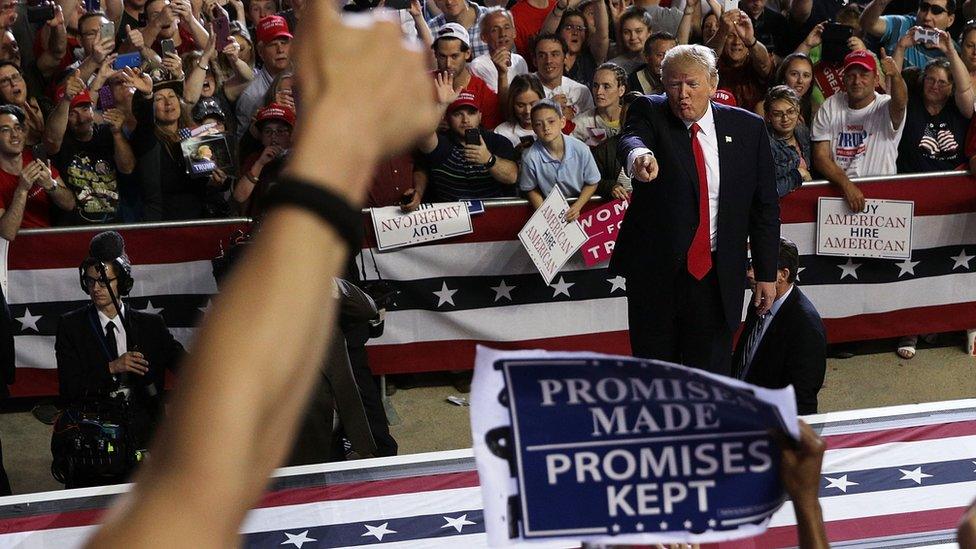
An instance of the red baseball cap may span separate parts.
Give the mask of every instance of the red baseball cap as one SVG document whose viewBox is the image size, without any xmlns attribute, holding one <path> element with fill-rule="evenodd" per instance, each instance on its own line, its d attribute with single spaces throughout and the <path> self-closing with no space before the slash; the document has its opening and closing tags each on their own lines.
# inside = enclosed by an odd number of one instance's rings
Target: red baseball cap
<svg viewBox="0 0 976 549">
<path fill-rule="evenodd" d="M 261 19 L 258 24 L 256 29 L 257 41 L 260 43 L 267 43 L 279 38 L 286 38 L 290 40 L 294 37 L 290 32 L 287 22 L 283 17 L 276 15 L 271 15 Z"/>
<path fill-rule="evenodd" d="M 266 121 L 275 120 L 284 122 L 294 128 L 296 121 L 296 115 L 294 111 L 287 107 L 276 103 L 271 103 L 257 111 L 255 122 L 256 125 L 260 125 Z"/>
<path fill-rule="evenodd" d="M 857 50 L 847 54 L 844 59 L 843 71 L 846 72 L 850 67 L 858 66 L 870 72 L 877 72 L 877 63 L 875 57 L 869 52 L 865 50 Z"/>
<path fill-rule="evenodd" d="M 473 93 L 462 91 L 456 100 L 450 104 L 447 110 L 447 113 L 451 113 L 463 107 L 469 107 L 480 111 L 479 105 Z"/>
<path fill-rule="evenodd" d="M 727 106 L 736 107 L 738 106 L 734 95 L 730 91 L 723 89 L 717 89 L 712 98 L 716 102 Z"/>
<path fill-rule="evenodd" d="M 70 108 L 74 108 L 86 104 L 94 104 L 91 95 L 86 88 L 76 95 L 70 102 Z M 56 102 L 60 102 L 66 94 L 66 86 L 61 85 L 56 91 L 55 98 Z"/>
</svg>

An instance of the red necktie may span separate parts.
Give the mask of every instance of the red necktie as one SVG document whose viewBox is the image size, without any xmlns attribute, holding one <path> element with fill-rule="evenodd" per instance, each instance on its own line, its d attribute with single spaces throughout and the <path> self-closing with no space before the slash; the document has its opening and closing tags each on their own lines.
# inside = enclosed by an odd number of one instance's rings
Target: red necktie
<svg viewBox="0 0 976 549">
<path fill-rule="evenodd" d="M 695 279 L 700 280 L 712 269 L 711 251 L 709 195 L 704 154 L 700 143 L 697 137 L 700 127 L 695 122 L 691 127 L 691 144 L 695 159 L 699 183 L 699 224 L 689 249 L 687 261 L 688 271 Z"/>
</svg>

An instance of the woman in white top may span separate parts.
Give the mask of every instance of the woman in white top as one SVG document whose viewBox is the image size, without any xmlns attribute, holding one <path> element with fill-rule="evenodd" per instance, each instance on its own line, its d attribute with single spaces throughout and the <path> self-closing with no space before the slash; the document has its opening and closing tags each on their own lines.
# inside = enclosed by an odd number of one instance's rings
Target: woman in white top
<svg viewBox="0 0 976 549">
<path fill-rule="evenodd" d="M 520 154 L 522 150 L 529 147 L 534 141 L 535 135 L 532 129 L 530 115 L 532 106 L 546 96 L 541 81 L 533 74 L 515 76 L 509 86 L 507 111 L 506 109 L 507 120 L 495 128 L 494 132 L 509 139 L 516 148 L 516 152 Z"/>
<path fill-rule="evenodd" d="M 595 72 L 591 89 L 594 100 L 595 108 L 579 114 L 574 119 L 575 126 L 572 135 L 593 147 L 620 132 L 622 107 L 621 100 L 626 91 L 627 75 L 623 68 L 611 61 L 600 65 Z"/>
</svg>

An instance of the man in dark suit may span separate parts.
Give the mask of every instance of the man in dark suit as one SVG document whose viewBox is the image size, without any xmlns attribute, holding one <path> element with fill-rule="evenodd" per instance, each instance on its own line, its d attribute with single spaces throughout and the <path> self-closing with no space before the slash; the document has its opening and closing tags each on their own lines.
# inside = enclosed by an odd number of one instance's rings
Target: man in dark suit
<svg viewBox="0 0 976 549">
<path fill-rule="evenodd" d="M 161 315 L 134 310 L 120 299 L 131 289 L 132 281 L 124 255 L 119 259 L 104 263 L 104 272 L 122 310 L 120 315 L 97 266 L 97 261 L 90 257 L 83 263 L 81 279 L 91 298 L 91 304 L 61 316 L 56 337 L 56 352 L 60 397 L 66 402 L 88 399 L 101 399 L 116 395 L 124 395 L 133 409 L 133 435 L 145 446 L 160 415 L 165 369 L 173 370 L 184 353 L 183 346 L 170 334 Z"/>
<path fill-rule="evenodd" d="M 631 103 L 617 149 L 622 164 L 634 180 L 634 193 L 615 247 L 609 269 L 627 278 L 629 330 L 634 356 L 669 360 L 729 376 L 733 332 L 741 320 L 745 280 L 741 273 L 746 263 L 746 245 L 749 238 L 758 278 L 754 299 L 761 312 L 768 311 L 775 295 L 776 256 L 779 234 L 779 212 L 771 154 L 764 122 L 752 113 L 714 103 L 710 100 L 719 83 L 714 52 L 702 46 L 682 45 L 669 50 L 662 65 L 666 95 L 645 96 Z"/>
<path fill-rule="evenodd" d="M 768 313 L 760 317 L 753 306 L 748 311 L 744 330 L 739 338 L 733 358 L 733 367 L 737 378 L 766 388 L 783 388 L 791 384 L 794 388 L 799 414 L 817 414 L 817 395 L 823 384 L 826 367 L 826 336 L 822 319 L 813 305 L 795 284 L 799 263 L 798 249 L 793 242 L 781 238 L 776 281 L 776 298 Z M 746 274 L 751 285 L 754 281 L 754 274 L 751 267 Z"/>
</svg>

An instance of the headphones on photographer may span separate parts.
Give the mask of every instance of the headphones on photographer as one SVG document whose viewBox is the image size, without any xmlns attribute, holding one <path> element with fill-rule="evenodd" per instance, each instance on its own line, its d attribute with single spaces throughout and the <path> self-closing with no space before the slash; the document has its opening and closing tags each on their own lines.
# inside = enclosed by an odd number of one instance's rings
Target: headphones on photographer
<svg viewBox="0 0 976 549">
<path fill-rule="evenodd" d="M 127 296 L 133 287 L 134 281 L 131 273 L 132 269 L 127 256 L 124 254 L 108 262 L 113 265 L 116 272 L 116 277 L 118 296 Z M 89 256 L 83 261 L 79 267 L 79 280 L 81 288 L 87 294 L 91 292 L 86 283 L 86 272 L 89 267 L 95 267 L 103 263 L 94 257 Z"/>
</svg>

